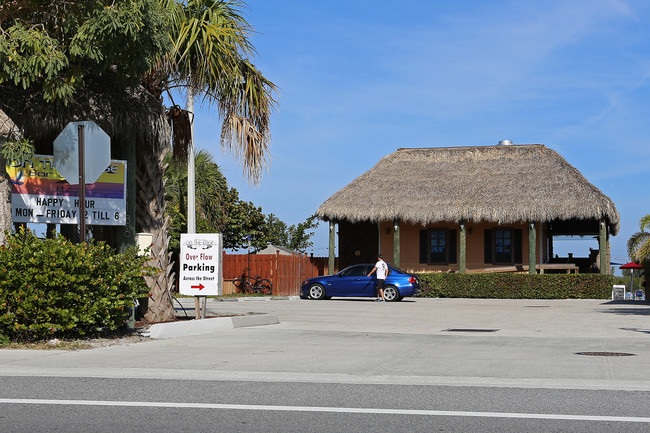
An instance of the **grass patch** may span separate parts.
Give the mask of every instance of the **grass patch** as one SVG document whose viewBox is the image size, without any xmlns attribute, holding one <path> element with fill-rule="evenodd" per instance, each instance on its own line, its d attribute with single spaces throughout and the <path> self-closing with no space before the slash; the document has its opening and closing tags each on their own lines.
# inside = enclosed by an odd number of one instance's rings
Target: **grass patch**
<svg viewBox="0 0 650 433">
<path fill-rule="evenodd" d="M 69 351 L 84 350 L 94 348 L 91 344 L 81 341 L 76 341 L 74 340 L 70 341 L 64 340 L 66 341 L 59 341 L 55 344 L 47 341 L 19 343 L 19 342 L 0 343 L 0 349 L 19 350 L 64 350 Z"/>
</svg>

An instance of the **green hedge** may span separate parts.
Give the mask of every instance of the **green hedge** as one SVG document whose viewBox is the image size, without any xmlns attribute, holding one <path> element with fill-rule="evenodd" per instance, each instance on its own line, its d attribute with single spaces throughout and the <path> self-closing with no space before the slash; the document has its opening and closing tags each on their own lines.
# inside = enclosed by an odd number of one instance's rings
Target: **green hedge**
<svg viewBox="0 0 650 433">
<path fill-rule="evenodd" d="M 595 274 L 506 274 L 502 273 L 494 274 L 427 273 L 419 275 L 422 293 L 422 297 L 473 298 L 528 299 L 605 299 L 611 297 L 612 285 L 617 283 L 618 279 L 609 275 Z"/>
<path fill-rule="evenodd" d="M 128 314 L 128 307 L 133 305 L 133 299 L 148 291 L 143 275 L 152 273 L 153 269 L 145 267 L 146 258 L 138 257 L 134 248 L 125 254 L 117 254 L 104 243 L 73 244 L 59 235 L 54 239 L 41 240 L 30 231 L 20 230 L 22 232 L 8 236 L 8 246 L 0 248 L 0 342 L 41 340 L 51 338 L 76 338 L 115 330 L 122 326 Z"/>
</svg>

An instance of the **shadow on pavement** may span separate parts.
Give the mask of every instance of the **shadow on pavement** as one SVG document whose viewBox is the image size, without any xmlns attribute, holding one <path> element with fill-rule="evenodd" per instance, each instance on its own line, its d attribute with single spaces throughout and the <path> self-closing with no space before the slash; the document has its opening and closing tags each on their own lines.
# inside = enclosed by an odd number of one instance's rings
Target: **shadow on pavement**
<svg viewBox="0 0 650 433">
<path fill-rule="evenodd" d="M 601 304 L 601 305 L 606 306 L 613 306 L 614 308 L 600 310 L 601 312 L 606 313 L 622 315 L 639 315 L 650 316 L 650 303 L 646 303 L 646 301 L 637 301 L 629 300 L 627 301 L 608 301 Z M 620 306 L 626 306 L 624 307 L 618 307 Z"/>
<path fill-rule="evenodd" d="M 650 334 L 650 329 L 629 328 L 628 328 L 618 328 L 625 331 L 630 331 L 640 333 Z"/>
</svg>

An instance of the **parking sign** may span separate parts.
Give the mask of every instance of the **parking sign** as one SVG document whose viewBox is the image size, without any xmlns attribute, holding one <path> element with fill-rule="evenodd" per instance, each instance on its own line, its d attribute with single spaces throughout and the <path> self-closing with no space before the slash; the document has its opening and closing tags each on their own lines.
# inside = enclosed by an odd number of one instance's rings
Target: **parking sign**
<svg viewBox="0 0 650 433">
<path fill-rule="evenodd" d="M 194 296 L 222 295 L 222 234 L 181 234 L 180 267 L 179 290 L 180 294 Z"/>
</svg>

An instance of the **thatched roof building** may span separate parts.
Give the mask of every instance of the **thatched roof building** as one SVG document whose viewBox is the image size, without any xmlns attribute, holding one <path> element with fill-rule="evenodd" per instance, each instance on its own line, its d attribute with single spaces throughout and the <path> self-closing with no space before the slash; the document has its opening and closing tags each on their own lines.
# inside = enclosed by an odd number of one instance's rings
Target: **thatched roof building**
<svg viewBox="0 0 650 433">
<path fill-rule="evenodd" d="M 611 199 L 586 180 L 584 176 L 556 152 L 542 145 L 500 145 L 498 146 L 442 148 L 403 148 L 382 158 L 374 167 L 331 196 L 317 210 L 317 217 L 329 221 L 370 222 L 399 220 L 405 222 L 424 225 L 437 222 L 484 222 L 504 224 L 522 221 L 548 222 L 556 220 L 606 220 L 611 234 L 616 234 L 619 229 L 620 217 Z"/>
</svg>

